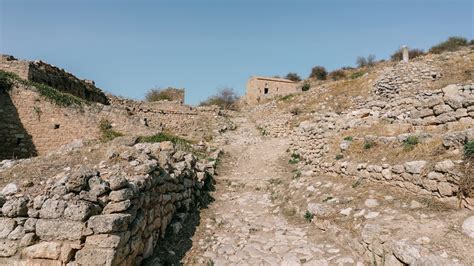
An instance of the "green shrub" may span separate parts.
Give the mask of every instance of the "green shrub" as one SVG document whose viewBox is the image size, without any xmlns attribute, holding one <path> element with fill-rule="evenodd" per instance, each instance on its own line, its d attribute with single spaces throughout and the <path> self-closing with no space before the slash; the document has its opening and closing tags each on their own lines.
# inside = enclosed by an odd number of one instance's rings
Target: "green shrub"
<svg viewBox="0 0 474 266">
<path fill-rule="evenodd" d="M 262 136 L 265 136 L 269 135 L 269 134 L 266 129 L 260 126 L 258 126 L 257 129 Z"/>
<path fill-rule="evenodd" d="M 289 161 L 290 164 L 295 164 L 299 162 L 300 160 L 301 159 L 299 154 L 294 152 L 291 155 L 291 157 Z"/>
<path fill-rule="evenodd" d="M 474 140 L 472 140 L 468 142 L 464 145 L 464 153 L 466 157 L 474 157 Z"/>
<path fill-rule="evenodd" d="M 334 198 L 331 196 L 329 196 L 325 198 L 321 201 L 324 202 L 326 202 Z"/>
<path fill-rule="evenodd" d="M 468 42 L 466 38 L 453 36 L 455 37 L 450 37 L 445 41 L 438 44 L 430 48 L 429 51 L 431 53 L 438 54 L 447 51 L 454 51 L 464 46 L 468 45 Z"/>
<path fill-rule="evenodd" d="M 13 78 L 13 74 L 7 72 L 1 71 L 0 72 L 0 89 L 3 90 L 9 90 L 13 84 L 12 81 Z"/>
<path fill-rule="evenodd" d="M 365 141 L 364 144 L 364 149 L 370 149 L 376 144 L 372 141 Z"/>
<path fill-rule="evenodd" d="M 314 214 L 309 211 L 310 210 L 307 210 L 304 216 L 304 219 L 308 222 L 312 222 L 313 217 L 314 219 Z"/>
<path fill-rule="evenodd" d="M 146 93 L 145 98 L 148 102 L 158 101 L 169 100 L 167 101 L 181 100 L 182 94 L 184 93 L 182 89 L 178 89 L 169 87 L 165 89 L 164 89 L 157 88 L 151 89 Z"/>
<path fill-rule="evenodd" d="M 342 69 L 337 69 L 339 70 L 335 70 L 329 73 L 328 77 L 333 80 L 335 81 L 338 80 L 344 79 L 346 78 L 346 74 L 345 73 Z"/>
<path fill-rule="evenodd" d="M 336 161 L 337 160 L 343 159 L 343 155 L 341 154 L 337 154 L 335 157 Z"/>
<path fill-rule="evenodd" d="M 296 73 L 291 72 L 289 73 L 285 76 L 286 79 L 291 80 L 295 82 L 299 82 L 301 81 L 301 77 Z"/>
<path fill-rule="evenodd" d="M 405 151 L 409 151 L 413 150 L 416 145 L 419 144 L 419 140 L 417 136 L 410 136 L 405 140 L 403 142 L 403 146 Z"/>
<path fill-rule="evenodd" d="M 311 87 L 309 82 L 305 82 L 302 87 L 302 91 L 308 91 Z"/>
<path fill-rule="evenodd" d="M 316 66 L 312 68 L 311 73 L 309 77 L 310 78 L 312 78 L 320 80 L 326 80 L 328 74 L 325 68 L 321 66 Z"/>
<path fill-rule="evenodd" d="M 352 73 L 349 77 L 351 79 L 356 79 L 364 75 L 365 73 L 361 71 L 356 72 Z"/>
<path fill-rule="evenodd" d="M 290 110 L 290 113 L 293 115 L 299 115 L 301 113 L 301 109 L 299 107 L 295 106 L 296 107 L 292 107 Z"/>
<path fill-rule="evenodd" d="M 218 91 L 215 95 L 211 96 L 206 100 L 201 102 L 199 105 L 201 106 L 205 106 L 216 105 L 224 109 L 236 110 L 237 109 L 237 105 L 236 104 L 239 99 L 239 98 L 236 93 L 232 88 L 223 88 L 218 90 Z"/>
<path fill-rule="evenodd" d="M 424 55 L 424 51 L 420 49 L 409 49 L 408 54 L 409 52 L 409 59 L 411 59 Z M 392 54 L 390 58 L 391 60 L 397 62 L 397 61 L 401 61 L 403 58 L 403 54 L 402 49 L 399 49 Z"/>
<path fill-rule="evenodd" d="M 343 138 L 345 139 L 343 140 L 348 141 L 353 141 L 353 137 L 351 136 L 347 136 Z"/>
<path fill-rule="evenodd" d="M 282 101 L 287 101 L 291 100 L 294 96 L 294 94 L 290 94 L 283 96 L 279 99 Z"/>
<path fill-rule="evenodd" d="M 101 120 L 99 123 L 99 129 L 101 133 L 101 140 L 105 142 L 108 141 L 115 139 L 117 137 L 123 136 L 123 134 L 112 129 L 112 125 L 110 121 L 106 119 L 101 119 Z"/>
</svg>

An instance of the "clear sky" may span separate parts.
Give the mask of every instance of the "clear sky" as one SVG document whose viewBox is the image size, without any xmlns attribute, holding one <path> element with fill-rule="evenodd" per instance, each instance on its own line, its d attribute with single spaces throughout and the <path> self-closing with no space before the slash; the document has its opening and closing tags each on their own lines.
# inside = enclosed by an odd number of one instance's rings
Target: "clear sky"
<svg viewBox="0 0 474 266">
<path fill-rule="evenodd" d="M 81 78 L 94 79 L 98 87 L 114 94 L 139 99 L 152 87 L 186 87 L 186 103 L 195 104 L 212 94 L 220 87 L 232 87 L 243 95 L 246 81 L 251 75 L 284 75 L 289 72 L 296 72 L 306 78 L 314 65 L 321 65 L 330 70 L 349 65 L 354 65 L 357 56 L 375 54 L 378 59 L 386 58 L 404 43 L 413 48 L 427 49 L 432 45 L 454 35 L 474 39 L 474 0 L 334 0 L 330 1 L 278 0 L 182 0 L 154 1 L 58 0 L 54 1 L 32 0 L 0 0 L 0 52 L 31 60 L 39 59 L 64 68 Z"/>
</svg>

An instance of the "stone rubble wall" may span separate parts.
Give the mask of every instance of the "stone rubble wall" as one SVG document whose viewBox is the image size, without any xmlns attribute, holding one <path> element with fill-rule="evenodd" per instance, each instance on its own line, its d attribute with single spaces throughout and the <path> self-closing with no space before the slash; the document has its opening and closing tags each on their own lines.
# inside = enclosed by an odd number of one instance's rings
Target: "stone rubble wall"
<svg viewBox="0 0 474 266">
<path fill-rule="evenodd" d="M 0 225 L 0 264 L 21 265 L 139 265 L 141 261 L 152 256 L 156 245 L 165 235 L 167 231 L 178 234 L 189 212 L 198 205 L 199 199 L 214 172 L 215 163 L 221 151 L 214 151 L 210 156 L 211 160 L 201 162 L 191 153 L 186 152 L 169 142 L 152 144 L 136 144 L 132 146 L 114 146 L 107 151 L 107 160 L 102 162 L 93 169 L 81 166 L 63 172 L 49 179 L 41 193 L 34 196 L 18 189 L 14 184 L 7 185 L 2 191 Z"/>
<path fill-rule="evenodd" d="M 402 128 L 409 126 L 417 129 L 415 133 L 408 133 L 392 136 L 382 136 L 368 135 L 363 138 L 377 143 L 388 144 L 403 142 L 410 136 L 418 136 L 420 141 L 435 138 L 441 139 L 445 149 L 462 150 L 465 143 L 474 139 L 474 91 L 474 84 L 454 84 L 446 87 L 441 90 L 428 93 L 422 93 L 413 98 L 396 98 L 394 102 L 389 103 L 371 99 L 365 104 L 366 108 L 358 109 L 340 114 L 333 113 L 315 114 L 312 120 L 302 122 L 290 135 L 292 140 L 290 150 L 300 155 L 306 163 L 318 170 L 327 173 L 339 174 L 347 177 L 360 178 L 383 182 L 404 188 L 415 193 L 423 193 L 443 197 L 454 197 L 458 189 L 458 183 L 463 174 L 458 171 L 461 161 L 453 161 L 434 162 L 425 161 L 401 162 L 397 165 L 379 164 L 368 165 L 351 162 L 343 162 L 326 159 L 331 150 L 334 135 L 342 130 L 353 129 L 365 126 L 376 125 L 382 119 Z M 424 127 L 441 127 L 445 129 L 444 133 L 432 135 L 423 133 Z M 420 170 L 413 171 L 409 169 L 410 164 L 420 165 Z M 461 125 L 469 129 L 459 131 L 451 130 Z M 440 168 L 443 163 L 451 165 L 449 169 Z M 406 104 L 399 104 L 402 100 Z"/>
<path fill-rule="evenodd" d="M 60 91 L 74 95 L 85 100 L 105 104 L 109 103 L 107 98 L 103 92 L 95 86 L 94 81 L 83 80 L 79 79 L 70 73 L 69 73 L 64 70 L 41 61 L 33 61 L 35 62 L 19 60 L 12 56 L 4 55 L 0 55 L 0 70 L 17 74 L 20 78 L 48 85 Z"/>
</svg>

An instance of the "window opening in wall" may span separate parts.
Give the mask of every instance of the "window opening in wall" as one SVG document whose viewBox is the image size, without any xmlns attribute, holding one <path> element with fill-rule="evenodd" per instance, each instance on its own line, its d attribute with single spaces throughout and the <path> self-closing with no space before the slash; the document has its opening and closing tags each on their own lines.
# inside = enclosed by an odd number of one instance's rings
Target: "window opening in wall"
<svg viewBox="0 0 474 266">
<path fill-rule="evenodd" d="M 59 129 L 60 128 L 60 124 L 54 124 L 54 128 L 53 126 L 54 129 Z"/>
<path fill-rule="evenodd" d="M 270 89 L 266 88 L 264 90 L 264 94 L 268 94 L 269 90 Z"/>
<path fill-rule="evenodd" d="M 19 146 L 21 143 L 22 142 L 22 138 L 18 137 L 16 139 L 16 146 Z"/>
</svg>

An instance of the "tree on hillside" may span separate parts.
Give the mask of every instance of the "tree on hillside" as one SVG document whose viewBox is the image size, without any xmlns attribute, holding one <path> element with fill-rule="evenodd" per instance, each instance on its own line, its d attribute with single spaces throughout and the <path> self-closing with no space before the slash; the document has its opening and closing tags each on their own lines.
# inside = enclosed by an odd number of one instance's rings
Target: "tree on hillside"
<svg viewBox="0 0 474 266">
<path fill-rule="evenodd" d="M 326 80 L 327 76 L 328 73 L 324 67 L 320 66 L 316 66 L 314 67 L 313 67 L 310 75 L 309 78 L 312 78 L 320 80 Z"/>
<path fill-rule="evenodd" d="M 284 77 L 287 79 L 291 80 L 295 82 L 299 82 L 301 81 L 301 77 L 296 73 L 291 72 L 289 73 Z"/>
<path fill-rule="evenodd" d="M 207 99 L 199 104 L 201 106 L 205 106 L 216 105 L 224 109 L 232 109 L 232 110 L 236 109 L 236 103 L 239 99 L 238 95 L 237 94 L 233 89 L 234 88 L 220 88 L 215 95 L 211 96 Z"/>
<path fill-rule="evenodd" d="M 359 56 L 356 61 L 357 66 L 359 67 L 363 67 L 370 66 L 368 67 L 375 65 L 376 62 L 375 57 L 376 59 L 375 55 L 371 54 L 370 53 L 367 57 Z"/>
</svg>

